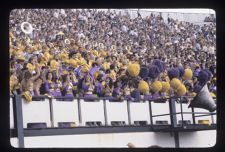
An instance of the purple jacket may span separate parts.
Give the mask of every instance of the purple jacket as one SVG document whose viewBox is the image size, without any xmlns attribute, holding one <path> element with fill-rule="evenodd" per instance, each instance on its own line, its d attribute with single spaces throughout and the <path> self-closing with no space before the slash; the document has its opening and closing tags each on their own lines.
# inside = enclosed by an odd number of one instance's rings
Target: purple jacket
<svg viewBox="0 0 225 152">
<path fill-rule="evenodd" d="M 95 87 L 97 91 L 97 93 L 101 93 L 102 91 L 102 87 L 103 87 L 101 83 L 99 81 L 96 86 L 95 84 Z"/>
<path fill-rule="evenodd" d="M 55 97 L 56 96 L 62 96 L 61 91 L 59 87 L 59 84 L 52 82 L 51 83 L 46 80 L 45 83 L 45 87 L 46 93 L 48 93 L 50 95 Z"/>
<path fill-rule="evenodd" d="M 97 66 L 95 67 L 93 67 L 91 68 L 89 73 L 91 76 L 92 77 L 95 75 L 93 74 L 101 68 Z"/>
</svg>

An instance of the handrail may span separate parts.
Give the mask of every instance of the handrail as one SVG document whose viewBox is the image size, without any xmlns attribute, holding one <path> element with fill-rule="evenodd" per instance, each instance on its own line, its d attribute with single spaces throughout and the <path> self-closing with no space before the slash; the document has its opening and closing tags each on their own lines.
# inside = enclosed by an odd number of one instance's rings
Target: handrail
<svg viewBox="0 0 225 152">
<path fill-rule="evenodd" d="M 40 95 L 38 96 L 32 96 L 32 98 L 44 98 L 59 99 L 81 99 L 96 100 L 114 100 L 116 101 L 119 100 L 117 101 L 121 100 L 117 98 L 113 98 L 109 99 L 106 97 L 95 97 L 91 99 L 87 97 L 70 97 L 62 96 L 52 97 L 45 95 Z M 158 101 L 171 99 L 186 98 L 195 98 L 192 96 L 168 96 L 170 97 L 166 97 L 154 99 L 139 99 L 139 101 L 154 101 L 152 102 L 156 101 L 156 102 Z M 14 95 L 10 95 L 10 97 L 14 97 Z M 212 97 L 213 99 L 217 99 L 216 97 Z M 124 100 L 126 99 L 121 99 L 123 100 Z M 130 101 L 132 100 L 127 100 Z"/>
</svg>

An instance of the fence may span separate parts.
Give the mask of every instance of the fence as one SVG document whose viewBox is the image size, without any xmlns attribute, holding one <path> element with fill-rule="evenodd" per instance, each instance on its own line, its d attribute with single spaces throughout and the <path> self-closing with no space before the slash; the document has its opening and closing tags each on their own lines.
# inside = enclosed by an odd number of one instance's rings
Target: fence
<svg viewBox="0 0 225 152">
<path fill-rule="evenodd" d="M 103 98 L 97 98 L 94 100 L 87 100 L 83 98 L 69 98 L 62 97 L 54 99 L 43 97 L 45 96 L 34 97 L 32 102 L 30 103 L 25 102 L 20 96 L 13 96 L 10 101 L 10 113 L 11 111 L 10 121 L 11 137 L 18 137 L 19 141 L 19 147 L 24 147 L 24 137 L 35 136 L 67 135 L 78 134 L 114 133 L 129 132 L 174 132 L 175 147 L 179 147 L 179 139 L 178 132 L 183 132 L 205 130 L 216 130 L 216 113 L 210 113 L 203 109 L 195 108 L 187 109 L 188 104 L 184 101 L 184 97 L 178 98 L 171 98 L 155 100 L 135 102 L 128 101 L 110 100 Z M 202 117 L 209 120 L 211 125 L 198 124 L 197 122 Z"/>
</svg>

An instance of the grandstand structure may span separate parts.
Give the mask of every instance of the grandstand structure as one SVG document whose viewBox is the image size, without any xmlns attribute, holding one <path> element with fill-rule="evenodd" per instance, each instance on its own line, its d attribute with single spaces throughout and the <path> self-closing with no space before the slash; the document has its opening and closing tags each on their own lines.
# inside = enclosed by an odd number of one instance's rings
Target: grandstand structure
<svg viewBox="0 0 225 152">
<path fill-rule="evenodd" d="M 130 142 L 134 143 L 138 147 L 148 147 L 152 145 L 157 145 L 170 148 L 173 147 L 213 147 L 216 143 L 216 112 L 212 112 L 199 108 L 188 108 L 188 103 L 183 100 L 188 97 L 172 98 L 157 100 L 137 102 L 127 101 L 111 101 L 102 98 L 92 101 L 79 98 L 75 98 L 70 101 L 61 101 L 60 98 L 54 99 L 49 99 L 45 97 L 34 97 L 32 102 L 28 104 L 20 96 L 10 97 L 10 117 L 11 145 L 14 147 L 37 148 L 46 147 L 68 147 L 73 148 L 100 147 L 104 148 L 121 147 L 119 148 L 127 147 L 126 144 Z M 37 123 L 43 123 L 45 127 L 39 128 L 29 128 L 29 124 L 34 124 Z M 87 122 L 97 122 L 97 126 L 87 126 Z M 205 120 L 209 120 L 209 124 L 199 124 L 200 120 Z M 114 124 L 114 122 L 122 122 L 122 124 Z"/>
</svg>

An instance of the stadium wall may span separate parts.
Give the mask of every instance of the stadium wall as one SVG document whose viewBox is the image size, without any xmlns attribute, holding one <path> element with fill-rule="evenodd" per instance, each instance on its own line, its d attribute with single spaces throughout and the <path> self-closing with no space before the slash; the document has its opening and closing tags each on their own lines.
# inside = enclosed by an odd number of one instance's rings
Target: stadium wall
<svg viewBox="0 0 225 152">
<path fill-rule="evenodd" d="M 88 148 L 92 147 L 99 148 L 109 148 L 113 147 L 120 148 L 127 148 L 127 143 L 131 142 L 136 146 L 145 148 L 153 145 L 157 145 L 163 147 L 174 148 L 175 144 L 173 134 L 169 133 L 155 132 L 143 132 L 141 133 L 122 133 L 100 134 L 91 134 L 75 135 L 53 136 L 49 136 L 25 137 L 25 148 L 52 148 L 50 147 L 59 148 Z M 189 132 L 179 133 L 180 147 L 194 148 L 195 147 L 199 148 L 202 147 L 213 147 L 216 143 L 216 130 L 210 131 L 203 131 Z M 17 138 L 11 138 L 11 145 L 14 147 L 18 147 L 18 142 Z"/>
<path fill-rule="evenodd" d="M 143 18 L 150 15 L 152 13 L 156 15 L 159 15 L 161 13 L 162 17 L 163 17 L 165 22 L 167 23 L 168 15 L 170 18 L 177 19 L 180 21 L 184 21 L 191 22 L 193 23 L 202 25 L 202 24 L 204 21 L 205 17 L 210 15 L 211 14 L 209 10 L 208 14 L 207 12 L 201 13 L 194 13 L 188 12 L 190 13 L 174 12 L 160 12 L 154 11 L 144 10 L 140 10 L 140 13 Z M 133 20 L 135 18 L 137 17 L 137 9 L 110 9 L 111 13 L 112 12 L 115 10 L 116 14 L 117 13 L 121 12 L 122 15 L 126 14 L 128 12 Z M 107 9 L 99 9 L 99 11 L 107 11 Z"/>
</svg>

